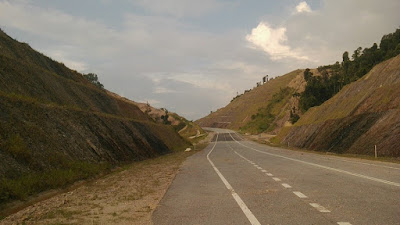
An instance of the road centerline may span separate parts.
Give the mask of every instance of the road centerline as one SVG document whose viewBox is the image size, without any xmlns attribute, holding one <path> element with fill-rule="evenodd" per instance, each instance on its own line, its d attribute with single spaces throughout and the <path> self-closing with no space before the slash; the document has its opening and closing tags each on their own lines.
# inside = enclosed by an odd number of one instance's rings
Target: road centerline
<svg viewBox="0 0 400 225">
<path fill-rule="evenodd" d="M 398 187 L 400 187 L 400 183 L 398 183 L 373 177 L 368 176 L 343 170 L 330 167 L 326 166 L 301 160 L 288 157 L 280 155 L 262 151 L 245 145 L 234 139 L 230 132 L 229 134 L 233 140 L 239 144 L 247 148 L 263 154 L 265 154 L 277 157 L 282 158 L 293 161 L 298 162 L 309 165 L 337 172 L 354 176 L 382 183 Z"/>
</svg>

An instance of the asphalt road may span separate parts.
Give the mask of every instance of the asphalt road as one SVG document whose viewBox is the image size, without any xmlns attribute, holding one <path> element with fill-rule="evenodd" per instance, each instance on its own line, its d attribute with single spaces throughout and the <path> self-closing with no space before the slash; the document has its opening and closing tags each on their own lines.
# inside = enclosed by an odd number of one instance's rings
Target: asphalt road
<svg viewBox="0 0 400 225">
<path fill-rule="evenodd" d="M 388 224 L 400 224 L 400 164 L 380 162 L 294 151 L 271 147 L 244 140 L 238 135 L 229 130 L 213 129 L 218 133 L 211 144 L 204 150 L 187 159 L 153 215 L 154 224 L 186 224 L 325 224 Z"/>
</svg>

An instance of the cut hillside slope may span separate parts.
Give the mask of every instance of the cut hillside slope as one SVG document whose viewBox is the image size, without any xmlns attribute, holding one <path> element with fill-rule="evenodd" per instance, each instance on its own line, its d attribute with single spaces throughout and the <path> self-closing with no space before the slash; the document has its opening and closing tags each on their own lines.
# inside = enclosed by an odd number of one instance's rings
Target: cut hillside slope
<svg viewBox="0 0 400 225">
<path fill-rule="evenodd" d="M 59 187 L 79 179 L 89 177 L 111 167 L 121 164 L 156 156 L 187 147 L 189 143 L 176 132 L 173 127 L 155 123 L 149 116 L 145 114 L 134 104 L 124 101 L 120 97 L 109 95 L 106 90 L 99 88 L 86 80 L 82 75 L 47 57 L 33 50 L 26 44 L 17 42 L 0 30 L 0 204 L 15 199 L 23 199 L 30 195 L 50 188 Z"/>
<path fill-rule="evenodd" d="M 293 88 L 295 91 L 300 92 L 304 89 L 304 85 L 303 70 L 296 70 L 284 75 L 269 81 L 264 84 L 249 91 L 231 101 L 228 105 L 214 112 L 203 118 L 196 121 L 201 127 L 208 127 L 227 128 L 237 130 L 244 126 L 252 119 L 251 116 L 257 114 L 261 108 L 266 107 L 274 94 L 279 93 L 281 89 L 288 87 Z M 290 107 L 289 108 L 286 110 L 288 115 L 290 111 Z"/>
<path fill-rule="evenodd" d="M 285 128 L 277 137 L 276 141 L 298 147 L 321 151 L 329 151 L 341 153 L 350 153 L 374 155 L 374 145 L 377 145 L 378 155 L 383 156 L 400 157 L 400 55 L 383 62 L 374 67 L 369 73 L 357 81 L 346 86 L 336 95 L 318 107 L 314 107 L 307 111 L 293 127 Z"/>
<path fill-rule="evenodd" d="M 133 104 L 138 107 L 141 111 L 154 121 L 157 123 L 163 124 L 167 123 L 172 125 L 177 132 L 186 140 L 193 143 L 198 139 L 196 138 L 203 137 L 206 133 L 200 126 L 193 122 L 188 120 L 174 112 L 170 112 L 163 108 L 159 109 L 154 107 L 147 103 L 143 103 L 135 102 L 131 100 L 121 97 L 114 93 L 107 91 L 108 94 L 114 97 L 127 104 Z"/>
</svg>

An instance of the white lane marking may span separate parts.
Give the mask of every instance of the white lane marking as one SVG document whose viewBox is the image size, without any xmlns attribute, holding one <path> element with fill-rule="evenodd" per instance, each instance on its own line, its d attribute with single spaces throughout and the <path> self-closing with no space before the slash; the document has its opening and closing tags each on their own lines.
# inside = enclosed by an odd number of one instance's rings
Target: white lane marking
<svg viewBox="0 0 400 225">
<path fill-rule="evenodd" d="M 367 179 L 378 182 L 386 184 L 395 186 L 400 187 L 400 183 L 393 182 L 381 179 L 368 176 L 360 174 L 354 173 L 347 171 L 330 167 L 321 165 L 314 163 L 304 161 L 288 157 L 283 156 L 276 154 L 266 152 L 255 149 L 251 147 L 245 145 L 241 143 L 234 139 L 237 143 L 245 147 L 261 153 L 273 156 L 282 158 L 293 161 L 298 162 L 325 169 L 350 175 L 362 178 Z"/>
<path fill-rule="evenodd" d="M 289 184 L 285 183 L 282 183 L 282 186 L 286 188 L 292 188 Z"/>
<path fill-rule="evenodd" d="M 256 166 L 257 169 L 262 170 L 263 168 L 258 166 L 257 168 Z"/>
<path fill-rule="evenodd" d="M 294 194 L 300 198 L 307 198 L 307 196 L 300 192 L 293 192 Z"/>
<path fill-rule="evenodd" d="M 217 174 L 225 185 L 226 187 L 231 193 L 233 197 L 247 218 L 252 225 L 261 225 L 260 223 L 254 215 L 240 197 L 234 190 L 233 188 L 214 164 L 209 157 L 211 153 L 214 149 L 217 143 L 218 142 L 216 141 L 213 147 L 207 155 L 207 158 L 210 163 Z M 217 134 L 217 139 L 218 141 L 218 132 Z"/>
<path fill-rule="evenodd" d="M 281 181 L 281 179 L 274 177 L 273 176 L 273 180 L 277 181 Z"/>
<path fill-rule="evenodd" d="M 351 223 L 347 222 L 337 222 L 338 225 L 353 225 Z"/>
<path fill-rule="evenodd" d="M 272 176 L 274 175 L 270 173 L 266 173 L 267 176 Z"/>
<path fill-rule="evenodd" d="M 263 169 L 263 170 L 260 171 L 266 173 L 267 171 Z"/>
<path fill-rule="evenodd" d="M 311 206 L 315 208 L 320 212 L 324 212 L 325 213 L 330 212 L 332 211 L 328 210 L 322 206 L 316 203 L 310 203 Z"/>
</svg>

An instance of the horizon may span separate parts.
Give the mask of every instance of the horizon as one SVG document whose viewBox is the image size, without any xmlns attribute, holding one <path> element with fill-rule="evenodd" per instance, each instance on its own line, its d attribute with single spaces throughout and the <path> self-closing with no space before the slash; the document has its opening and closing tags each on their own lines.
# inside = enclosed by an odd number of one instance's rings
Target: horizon
<svg viewBox="0 0 400 225">
<path fill-rule="evenodd" d="M 0 1 L 0 25 L 3 31 L 18 41 L 28 43 L 32 48 L 81 73 L 96 73 L 106 89 L 137 102 L 147 102 L 158 108 L 166 108 L 179 114 L 190 120 L 196 120 L 226 105 L 236 94 L 253 87 L 267 74 L 271 77 L 281 76 L 296 69 L 314 68 L 339 61 L 344 51 L 351 52 L 360 46 L 364 48 L 379 42 L 383 35 L 394 32 L 399 26 L 400 16 L 395 11 L 400 7 L 400 3 L 394 0 L 381 4 L 374 1 L 278 1 L 234 1 L 209 0 L 204 2 L 172 0 L 160 2 L 154 1 L 123 1 L 116 3 L 107 0 L 79 2 L 80 1 L 58 2 L 41 0 L 37 1 L 22 0 L 20 1 Z"/>
</svg>

